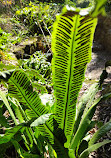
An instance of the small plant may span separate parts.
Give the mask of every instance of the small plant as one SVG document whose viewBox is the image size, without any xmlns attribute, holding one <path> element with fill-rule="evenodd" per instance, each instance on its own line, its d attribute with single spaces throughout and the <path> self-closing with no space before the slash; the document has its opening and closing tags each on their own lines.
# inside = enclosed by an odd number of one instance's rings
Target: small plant
<svg viewBox="0 0 111 158">
<path fill-rule="evenodd" d="M 111 97 L 111 93 L 101 97 L 95 98 L 96 94 L 101 87 L 104 80 L 107 76 L 106 68 L 100 77 L 100 81 L 91 86 L 87 93 L 82 96 L 77 107 L 77 98 L 83 81 L 87 63 L 91 60 L 91 49 L 93 38 L 94 33 L 97 22 L 97 16 L 100 14 L 105 15 L 104 5 L 106 0 L 101 1 L 97 0 L 94 8 L 82 9 L 75 8 L 65 7 L 60 15 L 57 16 L 57 19 L 53 26 L 54 28 L 52 35 L 52 48 L 53 54 L 52 67 L 54 90 L 54 103 L 51 107 L 43 105 L 36 91 L 33 90 L 32 84 L 30 80 L 25 73 L 21 70 L 15 70 L 11 76 L 8 81 L 8 101 L 5 96 L 1 91 L 1 98 L 6 106 L 16 126 L 8 130 L 4 135 L 0 135 L 0 144 L 11 142 L 15 147 L 17 151 L 21 157 L 44 157 L 44 153 L 49 153 L 51 158 L 57 157 L 58 158 L 86 158 L 89 154 L 91 152 L 106 144 L 111 142 L 111 140 L 106 140 L 100 143 L 96 143 L 103 135 L 111 129 L 111 120 L 100 128 L 90 139 L 89 131 L 94 127 L 95 123 L 92 119 L 97 106 L 100 101 L 109 97 Z M 26 148 L 23 148 L 20 143 L 21 139 L 24 143 Z"/>
<path fill-rule="evenodd" d="M 47 79 L 50 78 L 51 74 L 51 63 L 49 62 L 47 62 L 47 58 L 45 54 L 42 54 L 41 52 L 38 52 L 34 53 L 34 54 L 30 56 L 30 59 L 22 60 L 22 68 L 25 69 L 30 69 L 28 68 L 34 69 L 38 71 L 38 73 L 42 75 L 42 77 L 47 78 Z"/>
<path fill-rule="evenodd" d="M 25 71 L 32 81 L 33 86 L 38 90 L 38 91 L 43 93 L 47 91 L 48 89 L 49 94 L 51 90 L 51 85 L 50 87 L 51 81 L 51 63 L 47 61 L 47 59 L 46 54 L 42 54 L 41 52 L 38 52 L 34 53 L 34 54 L 30 56 L 30 58 L 25 60 L 21 60 L 21 63 L 20 64 L 22 69 Z M 45 89 L 47 88 L 47 90 Z"/>
</svg>

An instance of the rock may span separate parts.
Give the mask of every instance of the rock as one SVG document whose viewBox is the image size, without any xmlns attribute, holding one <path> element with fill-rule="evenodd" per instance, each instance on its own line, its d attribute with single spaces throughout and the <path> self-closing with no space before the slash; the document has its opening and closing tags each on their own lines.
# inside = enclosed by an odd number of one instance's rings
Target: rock
<svg viewBox="0 0 111 158">
<path fill-rule="evenodd" d="M 101 44 L 101 48 L 102 46 L 107 52 L 111 52 L 111 14 L 110 14 L 106 17 L 104 17 L 100 16 L 99 18 L 97 27 L 95 33 L 95 37 L 94 39 L 97 43 Z"/>
<path fill-rule="evenodd" d="M 21 59 L 26 59 L 30 58 L 30 54 L 31 55 L 37 51 L 42 51 L 43 53 L 47 53 L 48 49 L 49 50 L 48 46 L 44 41 L 43 43 L 43 39 L 40 37 L 36 37 L 38 38 L 32 38 L 28 39 L 23 42 L 22 42 L 18 45 L 14 47 L 11 51 L 16 55 L 17 59 L 23 58 Z"/>
<path fill-rule="evenodd" d="M 100 44 L 94 41 L 93 44 L 92 50 L 93 52 L 98 51 L 104 50 L 104 47 Z"/>
</svg>

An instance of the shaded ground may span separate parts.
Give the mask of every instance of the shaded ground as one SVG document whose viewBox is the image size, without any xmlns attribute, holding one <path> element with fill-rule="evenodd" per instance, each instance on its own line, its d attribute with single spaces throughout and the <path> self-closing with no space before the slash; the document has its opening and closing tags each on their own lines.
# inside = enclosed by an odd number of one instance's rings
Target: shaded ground
<svg viewBox="0 0 111 158">
<path fill-rule="evenodd" d="M 99 79 L 99 78 L 101 74 L 103 69 L 104 69 L 106 61 L 107 61 L 111 60 L 111 53 L 109 53 L 105 51 L 102 51 L 98 50 L 100 51 L 94 51 L 92 54 L 92 59 L 90 63 L 88 65 L 86 73 L 86 77 L 89 79 L 95 80 Z M 111 82 L 111 67 L 108 67 L 107 69 L 108 73 L 108 78 L 104 81 L 108 82 Z"/>
</svg>

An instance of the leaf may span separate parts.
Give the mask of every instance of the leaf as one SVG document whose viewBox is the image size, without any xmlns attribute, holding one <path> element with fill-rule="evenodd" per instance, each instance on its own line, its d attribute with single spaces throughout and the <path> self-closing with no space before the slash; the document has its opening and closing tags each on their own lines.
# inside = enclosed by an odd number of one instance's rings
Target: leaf
<svg viewBox="0 0 111 158">
<path fill-rule="evenodd" d="M 111 93 L 108 93 L 104 95 L 103 98 L 105 100 L 111 98 Z"/>
<path fill-rule="evenodd" d="M 2 108 L 4 104 L 1 98 L 0 99 L 0 110 Z"/>
<path fill-rule="evenodd" d="M 20 109 L 22 108 L 21 107 L 17 99 L 8 97 L 8 100 L 11 105 L 11 106 L 13 109 L 17 118 L 18 118 L 19 122 L 22 123 L 25 121 L 23 120 L 27 121 L 21 111 L 24 111 Z"/>
<path fill-rule="evenodd" d="M 37 117 L 41 116 L 43 114 L 48 113 L 48 112 L 45 107 L 45 106 L 41 104 L 41 101 L 38 95 L 33 89 L 32 85 L 29 79 L 26 74 L 22 71 L 20 70 L 16 70 L 12 75 L 9 80 L 9 82 L 8 80 L 9 86 L 8 91 L 10 95 L 16 98 L 20 103 L 20 104 L 25 106 L 26 107 L 31 108 Z"/>
<path fill-rule="evenodd" d="M 20 156 L 20 157 L 31 158 L 42 158 L 41 155 L 33 154 L 26 152 L 20 145 L 17 141 L 13 140 L 10 142 L 12 142 L 15 148 Z"/>
<path fill-rule="evenodd" d="M 31 112 L 31 117 L 33 117 L 33 116 L 37 118 L 44 114 L 47 114 L 48 112 L 48 111 L 45 106 L 41 104 L 41 101 L 38 95 L 33 89 L 32 85 L 29 79 L 26 74 L 22 71 L 18 70 L 16 70 L 12 75 L 9 80 L 8 82 L 9 84 L 9 94 L 13 97 L 15 97 L 19 101 L 22 106 L 25 106 L 25 108 L 29 108 L 31 110 L 27 110 L 29 116 Z M 55 147 L 56 152 L 59 152 L 59 154 L 67 158 L 68 156 L 68 151 L 64 148 L 64 144 L 66 140 L 65 135 L 60 143 L 59 139 L 60 140 L 59 136 L 64 134 L 62 130 L 59 131 L 61 132 L 54 132 L 58 130 L 58 128 L 56 125 L 57 129 L 55 127 L 53 120 L 54 120 L 53 117 L 55 116 L 51 116 L 48 121 L 44 124 L 37 127 L 37 131 L 52 145 Z"/>
<path fill-rule="evenodd" d="M 10 141 L 16 133 L 22 129 L 23 127 L 24 129 L 24 125 L 18 125 L 13 128 L 7 129 L 6 133 L 4 135 L 0 135 L 0 144 L 6 143 Z"/>
<path fill-rule="evenodd" d="M 10 114 L 16 125 L 18 124 L 14 114 L 10 106 L 6 97 L 5 93 L 3 93 L 0 89 L 0 97 L 4 103 L 8 110 Z"/>
<path fill-rule="evenodd" d="M 99 99 L 96 99 L 94 103 L 89 109 L 82 119 L 78 129 L 73 138 L 70 146 L 70 149 L 73 149 L 75 152 L 75 150 L 79 143 L 82 139 L 83 137 L 84 139 L 84 137 L 88 131 L 87 130 L 91 122 L 91 120 L 93 116 L 96 109 L 96 107 L 101 99 L 102 98 L 97 98 Z"/>
<path fill-rule="evenodd" d="M 95 145 L 91 145 L 90 147 L 83 151 L 79 157 L 80 158 L 84 158 L 88 157 L 88 155 L 92 152 L 96 150 L 102 146 L 106 144 L 111 143 L 111 140 L 104 140 L 103 142 L 94 144 Z"/>
<path fill-rule="evenodd" d="M 88 148 L 88 142 L 85 140 L 83 140 L 80 145 L 78 151 L 79 156 L 84 150 Z"/>
<path fill-rule="evenodd" d="M 96 3 L 94 7 L 94 9 L 91 13 L 92 17 L 95 17 L 101 14 L 102 16 L 106 16 L 105 5 L 107 1 L 108 0 L 100 0 L 102 1 L 98 0 L 95 0 L 95 4 Z"/>
<path fill-rule="evenodd" d="M 83 111 L 84 113 L 85 114 L 86 113 L 88 109 L 92 104 L 92 103 L 94 100 L 96 94 L 99 89 L 99 84 L 98 83 L 94 83 L 89 89 L 85 94 L 84 92 L 84 94 L 81 98 L 77 106 L 77 111 L 75 123 L 74 128 L 74 134 L 76 132 L 79 126 L 83 113 Z M 87 108 L 86 110 L 85 108 L 87 107 Z M 84 108 L 85 110 L 85 113 L 84 110 Z"/>
<path fill-rule="evenodd" d="M 0 72 L 0 80 L 3 80 L 8 81 L 8 80 L 12 74 L 15 70 L 16 69 L 11 69 L 13 70 L 1 71 Z"/>
<path fill-rule="evenodd" d="M 27 158 L 45 158 L 41 156 L 40 155 L 28 153 L 26 152 L 27 153 L 23 153 L 23 156 Z"/>
<path fill-rule="evenodd" d="M 3 63 L 0 63 L 0 71 L 7 70 L 9 70 L 10 73 L 10 69 L 11 70 L 15 69 L 15 66 L 13 65 L 7 65 Z M 5 72 L 6 72 L 7 71 L 5 71 Z"/>
<path fill-rule="evenodd" d="M 0 127 L 1 125 L 5 127 L 9 127 L 9 125 L 5 117 L 6 116 L 0 116 Z M 1 109 L 0 108 L 0 110 L 1 110 Z"/>
<path fill-rule="evenodd" d="M 78 94 L 80 90 L 83 81 L 87 63 L 91 60 L 91 49 L 93 38 L 94 31 L 97 23 L 97 18 L 92 18 L 87 10 L 83 10 L 83 13 L 81 10 L 70 7 L 65 7 L 67 8 L 63 8 L 63 10 L 61 14 L 57 16 L 56 22 L 55 22 L 53 26 L 52 41 L 52 50 L 53 52 L 52 69 L 53 74 L 54 90 L 56 102 L 55 105 L 56 119 L 59 124 L 59 127 L 64 130 L 66 137 L 70 138 L 73 132 L 73 129 L 75 120 L 76 106 Z M 82 14 L 85 13 L 85 16 Z"/>
<path fill-rule="evenodd" d="M 35 112 L 29 109 L 26 109 L 25 112 L 29 120 L 33 118 L 36 118 L 36 114 L 34 113 Z"/>
<path fill-rule="evenodd" d="M 57 156 L 58 158 L 62 158 L 66 157 L 64 158 L 69 158 L 68 153 L 68 149 L 66 148 L 64 148 L 64 142 L 65 144 L 67 140 L 62 129 L 60 128 L 59 127 L 57 122 L 52 115 L 51 117 L 50 115 L 50 119 L 46 122 L 46 125 L 50 125 L 53 126 L 53 133 L 51 133 L 51 130 L 50 132 L 48 128 L 47 130 L 47 126 L 44 126 L 44 129 L 43 126 L 44 125 L 39 125 L 39 129 L 40 135 L 42 132 L 42 136 L 46 136 L 45 135 L 48 137 L 45 137 L 46 141 L 50 142 L 49 143 L 51 142 L 52 147 L 53 147 L 57 154 Z M 50 134 L 52 136 L 53 140 L 49 140 L 46 138 L 50 138 Z M 39 134 L 38 135 L 38 130 L 37 128 L 35 136 L 37 137 Z"/>
<path fill-rule="evenodd" d="M 45 86 L 40 84 L 36 82 L 32 82 L 33 87 L 37 89 L 37 91 L 38 91 L 42 94 L 47 92 L 47 90 Z"/>
<path fill-rule="evenodd" d="M 30 69 L 32 68 L 28 69 L 24 69 L 24 70 L 28 75 L 28 76 L 32 77 L 30 76 L 34 77 L 34 76 L 41 80 L 43 83 L 46 83 L 44 77 L 43 79 L 42 75 L 40 75 L 38 71 L 34 69 Z"/>
<path fill-rule="evenodd" d="M 17 152 L 20 156 L 21 158 L 23 156 L 23 152 L 24 150 L 19 144 L 16 140 L 12 139 L 11 142 L 14 146 Z"/>
<path fill-rule="evenodd" d="M 37 126 L 41 124 L 44 124 L 49 118 L 52 114 L 52 113 L 48 114 L 45 114 L 41 116 L 32 123 L 31 124 L 30 126 L 32 127 Z"/>
<path fill-rule="evenodd" d="M 48 151 L 51 158 L 55 158 L 54 155 L 54 150 L 50 144 L 48 144 Z"/>
<path fill-rule="evenodd" d="M 104 125 L 94 134 L 89 142 L 89 147 L 95 143 L 96 142 L 109 131 L 111 130 L 111 120 Z"/>
</svg>

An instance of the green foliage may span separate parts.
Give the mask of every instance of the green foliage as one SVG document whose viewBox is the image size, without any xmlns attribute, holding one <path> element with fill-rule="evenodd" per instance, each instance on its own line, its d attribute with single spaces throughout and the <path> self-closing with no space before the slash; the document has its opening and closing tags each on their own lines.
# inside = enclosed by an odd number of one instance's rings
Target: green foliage
<svg viewBox="0 0 111 158">
<path fill-rule="evenodd" d="M 75 7 L 76 5 L 75 1 L 67 0 L 65 0 L 64 4 L 70 6 Z"/>
<path fill-rule="evenodd" d="M 21 65 L 23 69 L 30 69 L 28 68 L 32 69 L 37 70 L 38 74 L 41 74 L 43 78 L 48 78 L 46 79 L 50 78 L 51 74 L 51 66 L 50 62 L 47 62 L 47 58 L 46 55 L 39 52 L 37 52 L 31 56 L 30 57 L 29 59 L 23 60 L 22 59 Z"/>
<path fill-rule="evenodd" d="M 64 8 L 62 14 L 57 17 L 57 21 L 54 24 L 54 28 L 55 28 L 52 35 L 52 43 L 53 59 L 52 63 L 53 67 L 52 67 L 55 97 L 56 98 L 55 109 L 56 113 L 58 114 L 57 119 L 60 124 L 60 127 L 65 130 L 64 131 L 66 136 L 71 137 L 72 133 L 73 133 L 73 129 L 75 117 L 75 113 L 77 98 L 82 83 L 84 78 L 84 73 L 86 68 L 86 64 L 90 61 L 91 55 L 91 48 L 93 37 L 94 31 L 97 21 L 97 19 L 89 17 L 83 16 L 82 16 L 78 12 L 78 15 L 74 16 L 75 12 L 70 13 L 67 8 Z M 62 114 L 60 110 L 59 110 L 61 107 L 62 111 Z M 85 20 L 89 22 L 84 23 Z M 60 74 L 62 73 L 63 75 Z"/>
<path fill-rule="evenodd" d="M 6 45 L 10 39 L 9 39 L 11 35 L 10 33 L 7 33 L 2 30 L 0 26 L 0 48 L 1 50 L 5 50 L 6 49 Z"/>
<path fill-rule="evenodd" d="M 37 91 L 43 94 L 43 93 L 47 92 L 46 88 L 46 86 L 49 92 L 52 89 L 48 88 L 51 83 L 51 63 L 47 61 L 47 55 L 45 54 L 39 53 L 41 52 L 36 52 L 35 54 L 31 55 L 29 59 L 23 60 L 20 61 L 21 68 L 24 70 L 33 82 L 32 81 L 33 86 L 37 89 Z"/>
<path fill-rule="evenodd" d="M 75 0 L 77 1 L 76 4 L 77 2 L 77 7 L 85 8 L 91 6 L 92 6 L 92 5 L 94 2 L 94 0 Z"/>
<path fill-rule="evenodd" d="M 51 4 L 44 3 L 40 2 L 39 3 L 35 5 L 30 1 L 29 6 L 22 9 L 16 11 L 16 14 L 25 25 L 28 26 L 30 32 L 28 33 L 34 34 L 36 33 L 37 35 L 42 34 L 40 27 L 40 24 L 43 30 L 46 35 L 49 34 L 47 30 L 48 27 L 49 31 L 52 27 L 52 23 L 53 25 L 55 15 L 59 10 L 56 4 L 51 3 Z M 45 26 L 44 24 L 45 22 Z"/>
<path fill-rule="evenodd" d="M 7 81 L 10 77 L 14 70 L 13 68 L 13 70 L 1 71 L 0 72 L 0 82 L 2 80 Z"/>
<path fill-rule="evenodd" d="M 11 128 L 8 128 L 9 127 L 9 125 L 4 127 L 6 127 L 6 131 L 5 134 L 2 134 L 0 135 L 0 144 L 4 144 L 5 143 L 5 144 L 9 142 L 11 142 L 11 145 L 13 145 L 13 143 L 19 154 L 23 156 L 26 155 L 28 156 L 29 155 L 30 158 L 30 154 L 28 154 L 28 152 L 25 151 L 26 149 L 25 150 L 24 149 L 22 149 L 21 144 L 19 144 L 20 141 L 23 141 L 22 143 L 24 142 L 25 148 L 27 148 L 27 150 L 31 152 L 31 154 L 34 154 L 35 156 L 37 156 L 36 154 L 38 154 L 39 157 L 43 156 L 41 154 L 44 154 L 42 153 L 42 150 L 45 151 L 45 149 L 43 149 L 45 147 L 44 142 L 42 140 L 44 139 L 41 139 L 39 140 L 39 138 L 37 139 L 38 141 L 36 142 L 36 138 L 34 137 L 34 133 L 32 129 L 30 126 L 35 126 L 35 123 L 37 127 L 37 124 L 39 125 L 39 124 L 42 124 L 45 123 L 49 119 L 49 117 L 51 114 L 47 114 L 40 117 L 40 118 L 36 119 L 37 117 L 34 118 L 34 116 L 33 116 L 33 119 L 29 121 L 28 116 L 25 114 L 25 110 L 23 110 L 23 108 L 21 107 L 20 103 L 16 99 L 13 98 L 12 100 L 11 98 L 8 98 L 8 100 L 6 98 L 3 92 L 0 92 L 0 98 L 2 98 L 2 99 L 8 110 L 8 109 L 12 118 L 12 117 L 16 126 L 14 128 L 11 127 Z M 36 150 L 32 149 L 35 148 L 36 145 L 38 146 L 36 147 Z M 42 141 L 42 144 L 41 143 L 39 143 L 39 141 Z M 17 147 L 19 147 L 19 150 L 17 149 Z M 20 139 L 16 139 L 16 137 Z M 39 148 L 43 148 L 41 150 Z M 38 145 L 37 145 L 37 142 L 38 142 Z M 15 112 L 13 113 L 13 111 Z M 18 118 L 18 121 L 17 121 Z M 5 118 L 4 118 L 6 120 Z"/>
<path fill-rule="evenodd" d="M 99 143 L 97 143 L 91 146 L 85 150 L 84 151 L 83 153 L 82 151 L 82 155 L 81 153 L 80 158 L 84 158 L 88 157 L 89 153 L 90 153 L 95 150 L 96 150 L 102 146 L 106 144 L 111 143 L 111 140 L 104 140 L 103 142 Z"/>
<path fill-rule="evenodd" d="M 9 16 L 4 15 L 0 16 L 0 22 L 2 29 L 2 31 L 5 33 L 2 35 L 2 39 L 4 36 L 8 39 L 6 39 L 4 47 L 5 47 L 5 51 L 7 48 L 9 51 L 9 48 L 13 45 L 21 42 L 24 36 L 26 37 L 27 31 L 28 33 L 27 29 L 24 29 L 24 25 L 21 23 L 20 22 L 20 21 L 15 14 L 14 12 L 13 18 L 11 15 Z M 3 17 L 6 16 L 5 18 Z"/>
<path fill-rule="evenodd" d="M 111 11 L 111 1 L 109 0 L 108 0 L 105 7 L 106 7 L 106 11 L 109 12 Z"/>
<path fill-rule="evenodd" d="M 62 13 L 58 15 L 53 27 L 52 40 L 52 49 L 53 53 L 52 68 L 53 79 L 54 89 L 54 105 L 50 108 L 42 104 L 40 97 L 34 89 L 31 80 L 23 70 L 15 70 L 8 80 L 8 100 L 5 95 L 0 92 L 1 98 L 4 103 L 9 111 L 12 118 L 16 126 L 10 129 L 7 129 L 6 133 L 0 136 L 1 143 L 7 143 L 11 141 L 14 145 L 18 153 L 22 157 L 44 157 L 44 153 L 47 152 L 45 148 L 48 144 L 48 149 L 51 157 L 66 158 L 86 158 L 89 153 L 97 149 L 103 145 L 111 142 L 110 140 L 106 140 L 100 143 L 96 143 L 103 135 L 111 129 L 111 121 L 107 123 L 99 129 L 97 133 L 96 132 L 91 139 L 89 132 L 94 126 L 97 122 L 92 121 L 92 118 L 96 109 L 96 107 L 101 100 L 106 98 L 111 97 L 110 93 L 104 96 L 97 98 L 95 96 L 101 87 L 104 80 L 107 76 L 106 67 L 110 65 L 110 63 L 106 64 L 102 74 L 100 77 L 100 81 L 92 86 L 91 87 L 88 92 L 81 97 L 80 101 L 77 109 L 77 98 L 83 81 L 87 63 L 91 60 L 91 50 L 95 28 L 97 23 L 97 16 L 100 14 L 105 15 L 104 4 L 107 0 L 101 0 L 103 1 L 96 0 L 96 4 L 95 7 L 86 9 L 81 9 L 69 7 L 64 7 Z M 24 68 L 30 67 L 36 69 L 42 74 L 41 70 L 39 71 L 39 65 L 36 60 L 42 61 L 39 57 L 35 55 L 36 61 L 34 58 L 30 58 L 29 61 L 24 64 Z M 19 135 L 21 140 L 24 141 L 25 149 L 22 148 L 19 141 L 16 141 L 15 136 Z"/>
</svg>

